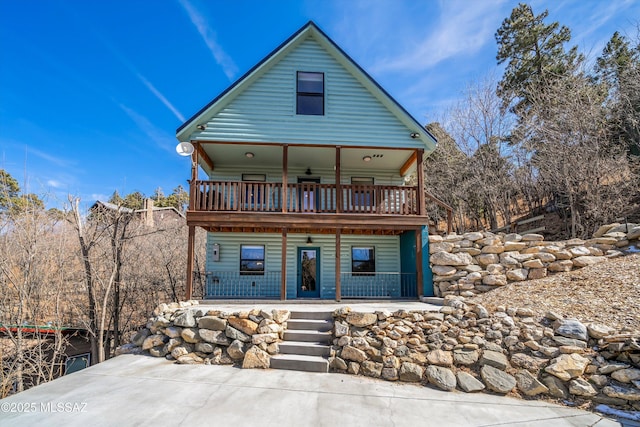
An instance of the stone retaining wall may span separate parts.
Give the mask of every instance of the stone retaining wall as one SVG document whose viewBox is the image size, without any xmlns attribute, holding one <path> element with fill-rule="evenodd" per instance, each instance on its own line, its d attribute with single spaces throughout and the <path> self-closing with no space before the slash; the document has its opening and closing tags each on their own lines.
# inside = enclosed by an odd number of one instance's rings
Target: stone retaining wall
<svg viewBox="0 0 640 427">
<path fill-rule="evenodd" d="M 200 308 L 195 300 L 181 303 L 161 304 L 156 309 L 145 327 L 134 336 L 131 343 L 119 348 L 117 354 L 148 352 L 151 356 L 167 358 L 181 364 L 241 364 L 243 368 L 269 368 L 271 355 L 278 353 L 278 344 L 281 340 L 290 312 L 286 310 L 276 310 L 266 311 L 257 309 L 246 311 L 229 312 Z"/>
<path fill-rule="evenodd" d="M 569 271 L 580 268 L 622 255 L 624 251 L 640 250 L 640 225 L 615 223 L 601 227 L 590 240 L 574 239 L 558 242 L 546 242 L 541 234 L 495 234 L 488 232 L 473 232 L 462 235 L 429 236 L 430 262 L 434 276 L 434 291 L 437 296 L 457 295 L 468 296 L 488 291 L 511 282 L 542 278 L 551 273 Z"/>
<path fill-rule="evenodd" d="M 550 312 L 542 322 L 537 321 L 529 309 L 503 308 L 491 314 L 481 306 L 467 306 L 461 299 L 447 298 L 447 304 L 439 312 L 419 311 L 360 313 L 345 307 L 335 311 L 335 336 L 330 363 L 332 371 L 368 376 L 385 380 L 428 383 L 442 390 L 470 392 L 488 391 L 501 394 L 509 393 L 523 397 L 541 396 L 583 403 L 588 402 L 605 404 L 627 409 L 640 410 L 640 333 L 618 332 L 598 323 L 585 325 L 574 319 L 564 319 Z"/>
</svg>

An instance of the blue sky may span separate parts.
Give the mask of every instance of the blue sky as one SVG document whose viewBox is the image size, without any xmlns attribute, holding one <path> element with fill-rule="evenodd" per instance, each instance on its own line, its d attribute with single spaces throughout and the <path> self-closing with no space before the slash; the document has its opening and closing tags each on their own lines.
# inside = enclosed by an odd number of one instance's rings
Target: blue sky
<svg viewBox="0 0 640 427">
<path fill-rule="evenodd" d="M 496 63 L 495 32 L 518 2 L 494 0 L 309 0 L 305 1 L 275 0 L 206 1 L 202 0 L 0 0 L 0 168 L 8 170 L 25 188 L 46 198 L 48 206 L 61 206 L 69 194 L 80 196 L 85 204 L 109 197 L 116 189 L 123 195 L 137 190 L 150 196 L 158 186 L 167 194 L 189 178 L 189 162 L 175 153 L 175 129 L 309 20 L 313 20 L 422 124 L 436 120 L 454 103 L 467 84 L 492 72 L 503 73 Z M 596 57 L 616 29 L 634 38 L 640 19 L 640 0 L 551 0 L 531 2 L 536 14 L 549 9 L 548 22 L 558 21 L 572 29 L 572 40 L 587 56 Z"/>
</svg>

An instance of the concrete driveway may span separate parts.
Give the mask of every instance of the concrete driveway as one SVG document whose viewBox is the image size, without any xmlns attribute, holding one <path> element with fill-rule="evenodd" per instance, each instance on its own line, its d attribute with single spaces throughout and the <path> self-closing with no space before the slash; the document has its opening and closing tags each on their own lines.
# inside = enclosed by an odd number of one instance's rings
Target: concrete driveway
<svg viewBox="0 0 640 427">
<path fill-rule="evenodd" d="M 98 365 L 42 385 L 0 401 L 0 426 L 120 426 L 143 425 L 243 426 L 480 426 L 620 426 L 617 422 L 592 413 L 539 401 L 526 401 L 485 394 L 467 394 L 460 392 L 445 392 L 414 384 L 395 383 L 341 374 L 321 374 L 276 370 L 244 370 L 227 366 L 177 365 L 162 359 L 143 356 L 123 355 Z"/>
</svg>

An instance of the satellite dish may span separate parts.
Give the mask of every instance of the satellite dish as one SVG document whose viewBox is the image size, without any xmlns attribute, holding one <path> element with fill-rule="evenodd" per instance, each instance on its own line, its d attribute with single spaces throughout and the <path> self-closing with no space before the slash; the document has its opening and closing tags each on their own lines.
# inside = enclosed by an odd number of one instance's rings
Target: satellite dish
<svg viewBox="0 0 640 427">
<path fill-rule="evenodd" d="M 181 156 L 190 156 L 194 151 L 194 146 L 189 142 L 180 142 L 176 147 L 176 152 Z"/>
</svg>

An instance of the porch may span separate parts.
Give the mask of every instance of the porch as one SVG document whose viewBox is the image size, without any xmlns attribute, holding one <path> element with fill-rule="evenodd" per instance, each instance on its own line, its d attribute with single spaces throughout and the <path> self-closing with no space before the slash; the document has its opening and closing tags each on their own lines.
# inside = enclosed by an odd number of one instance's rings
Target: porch
<svg viewBox="0 0 640 427">
<path fill-rule="evenodd" d="M 281 299 L 281 285 L 284 280 L 281 271 L 272 271 L 259 275 L 244 275 L 239 271 L 205 271 L 207 272 L 193 272 L 194 293 L 193 298 L 229 300 L 251 300 L 255 299 L 276 300 Z M 417 282 L 417 273 L 387 272 L 365 273 L 343 272 L 339 273 L 341 288 L 340 298 L 350 300 L 364 299 L 383 300 L 414 300 L 418 299 Z"/>
</svg>

